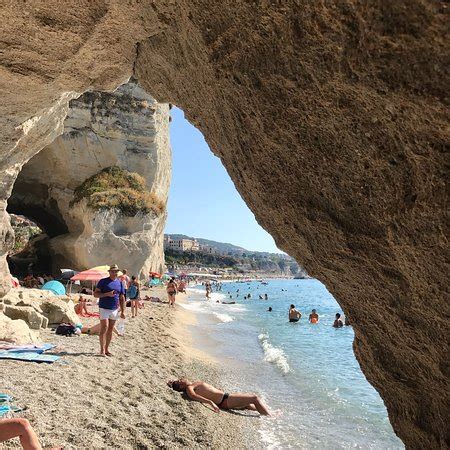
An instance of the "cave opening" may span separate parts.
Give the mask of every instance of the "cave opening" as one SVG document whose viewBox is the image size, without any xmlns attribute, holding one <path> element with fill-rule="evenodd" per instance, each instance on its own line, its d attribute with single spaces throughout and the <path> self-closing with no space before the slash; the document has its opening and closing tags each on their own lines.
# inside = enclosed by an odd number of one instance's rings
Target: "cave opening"
<svg viewBox="0 0 450 450">
<path fill-rule="evenodd" d="M 28 216 L 26 216 L 16 210 L 16 213 L 10 210 L 9 212 L 11 224 L 15 235 L 14 246 L 7 255 L 8 266 L 11 274 L 18 279 L 24 279 L 27 275 L 40 276 L 51 274 L 52 268 L 50 255 L 48 245 L 49 236 L 40 225 Z M 27 287 L 35 287 L 34 283 L 28 281 L 23 284 Z"/>
<path fill-rule="evenodd" d="M 49 194 L 50 190 L 48 185 L 35 182 L 30 174 L 30 169 L 33 165 L 33 158 L 23 168 L 17 178 L 7 204 L 7 208 L 15 236 L 15 243 L 7 258 L 10 271 L 12 275 L 20 279 L 28 275 L 41 276 L 59 276 L 57 267 L 58 263 L 56 254 L 52 247 L 52 240 L 59 236 L 68 233 L 68 228 L 59 210 L 57 202 Z"/>
<path fill-rule="evenodd" d="M 161 107 L 138 87 L 123 87 L 118 98 L 116 93 L 89 93 L 71 104 L 76 113 L 67 117 L 63 135 L 25 164 L 17 179 L 8 203 L 8 212 L 23 215 L 35 221 L 47 235 L 45 249 L 41 254 L 52 271 L 65 267 L 80 270 L 111 262 L 130 268 L 131 274 L 153 270 L 160 272 L 164 267 L 161 261 L 165 215 L 144 222 L 130 217 L 120 217 L 100 212 L 91 215 L 71 204 L 75 189 L 86 179 L 113 164 L 132 172 L 145 173 L 149 190 L 163 198 L 167 194 L 170 177 L 170 152 L 167 138 L 153 139 L 159 126 L 168 134 L 168 105 Z M 242 297 L 232 299 L 236 305 L 226 305 L 223 297 L 209 307 L 215 319 L 205 321 L 209 329 L 197 330 L 200 335 L 217 333 L 217 319 L 224 342 L 236 342 L 230 348 L 247 348 L 259 363 L 252 367 L 246 366 L 245 372 L 250 374 L 244 383 L 266 393 L 273 405 L 277 406 L 277 398 L 292 396 L 292 388 L 300 397 L 309 398 L 310 413 L 302 426 L 304 435 L 309 436 L 317 421 L 329 422 L 334 415 L 336 427 L 322 427 L 322 435 L 314 437 L 325 443 L 332 443 L 340 428 L 366 426 L 366 436 L 361 437 L 359 433 L 349 434 L 346 438 L 349 444 L 357 443 L 367 448 L 370 439 L 385 447 L 402 448 L 390 426 L 383 402 L 361 372 L 352 349 L 353 331 L 349 327 L 334 339 L 330 321 L 340 307 L 318 280 L 306 280 L 305 284 L 283 287 L 274 283 L 269 294 L 274 321 L 266 322 L 266 303 L 242 303 Z M 176 207 L 198 227 L 208 221 L 212 227 L 226 227 L 241 238 L 245 230 L 237 225 L 238 211 L 228 203 L 225 189 L 210 198 L 212 181 L 216 178 L 210 166 L 199 167 L 199 161 L 187 151 L 183 148 L 193 166 L 182 166 L 173 181 L 203 179 L 207 182 L 199 195 L 189 194 L 186 185 L 180 189 L 185 199 Z M 308 327 L 271 329 L 272 325 L 286 322 L 285 291 L 300 303 L 304 322 L 311 308 L 317 308 L 321 319 L 321 334 L 312 332 Z M 282 346 L 294 337 L 282 333 L 297 330 L 309 345 L 298 354 L 290 353 L 291 349 Z M 238 316 L 257 338 L 243 346 L 241 341 L 232 341 L 243 334 L 236 327 Z M 300 374 L 313 385 L 320 379 L 315 389 L 304 389 L 295 381 L 290 385 L 285 381 L 295 373 Z M 161 236 L 145 248 L 146 258 L 136 259 L 136 244 L 144 245 L 151 233 Z M 254 317 L 258 317 L 260 329 L 246 319 L 244 310 L 232 311 L 242 305 Z M 326 373 L 315 364 L 296 367 L 295 360 L 318 362 L 327 368 Z M 238 359 L 235 355 L 227 354 L 223 345 L 216 345 L 226 360 Z M 287 420 L 283 425 L 287 437 L 295 423 Z M 245 365 L 244 354 L 243 359 L 232 374 L 238 376 Z M 232 298 L 240 287 L 234 285 L 229 288 Z M 205 219 L 199 218 L 199 209 L 208 212 Z M 213 209 L 216 205 L 223 214 L 216 214 Z M 175 170 L 179 158 L 174 154 Z M 246 204 L 235 190 L 239 202 Z M 156 118 L 148 129 L 148 121 Z M 267 380 L 271 385 L 263 384 L 260 380 Z M 220 170 L 226 171 L 219 160 Z M 321 354 L 320 361 L 316 354 L 318 350 Z M 149 162 L 147 169 L 142 160 Z M 112 249 L 105 254 L 106 246 Z M 305 298 L 315 300 L 306 303 Z"/>
</svg>

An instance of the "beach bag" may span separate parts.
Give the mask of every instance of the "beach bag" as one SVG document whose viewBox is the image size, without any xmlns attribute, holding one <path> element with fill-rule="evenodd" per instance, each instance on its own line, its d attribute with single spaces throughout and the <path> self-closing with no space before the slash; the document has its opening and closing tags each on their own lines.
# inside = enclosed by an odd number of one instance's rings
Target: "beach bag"
<svg viewBox="0 0 450 450">
<path fill-rule="evenodd" d="M 58 335 L 67 336 L 71 336 L 75 334 L 77 328 L 73 325 L 71 324 L 63 323 L 57 326 L 55 333 Z"/>
<path fill-rule="evenodd" d="M 136 299 L 136 298 L 138 294 L 138 290 L 136 286 L 137 285 L 131 284 L 129 288 L 127 290 L 127 295 L 129 299 Z"/>
</svg>

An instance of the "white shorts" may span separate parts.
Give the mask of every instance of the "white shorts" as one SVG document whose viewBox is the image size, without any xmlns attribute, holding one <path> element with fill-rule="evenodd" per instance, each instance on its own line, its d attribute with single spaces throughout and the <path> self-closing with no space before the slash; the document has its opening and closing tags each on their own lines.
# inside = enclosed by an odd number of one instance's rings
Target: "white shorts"
<svg viewBox="0 0 450 450">
<path fill-rule="evenodd" d="M 99 315 L 100 320 L 108 320 L 106 319 L 113 320 L 118 320 L 119 318 L 119 309 L 112 310 L 103 308 L 99 308 Z"/>
</svg>

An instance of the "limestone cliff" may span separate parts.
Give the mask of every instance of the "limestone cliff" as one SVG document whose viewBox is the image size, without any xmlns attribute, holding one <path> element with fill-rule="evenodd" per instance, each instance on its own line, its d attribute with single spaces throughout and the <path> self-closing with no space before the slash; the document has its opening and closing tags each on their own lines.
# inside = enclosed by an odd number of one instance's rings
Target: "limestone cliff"
<svg viewBox="0 0 450 450">
<path fill-rule="evenodd" d="M 68 100 L 90 90 L 112 90 L 134 74 L 143 88 L 161 101 L 176 103 L 202 132 L 215 153 L 221 158 L 233 181 L 260 223 L 273 235 L 279 247 L 295 257 L 310 274 L 324 281 L 353 323 L 355 331 L 355 353 L 368 380 L 376 387 L 385 401 L 394 430 L 410 448 L 445 448 L 448 442 L 448 305 L 447 298 L 448 260 L 446 206 L 446 164 L 448 160 L 448 3 L 423 0 L 340 0 L 318 1 L 302 0 L 227 2 L 200 0 L 122 2 L 113 0 L 71 1 L 66 2 L 31 0 L 24 2 L 7 2 L 2 9 L 2 52 L 0 122 L 2 149 L 0 155 L 0 211 L 4 211 L 20 166 L 60 134 Z M 0 215 L 0 276 L 8 272 L 3 259 L 12 242 L 6 214 Z"/>
<path fill-rule="evenodd" d="M 165 205 L 169 188 L 171 171 L 171 155 L 168 130 L 169 122 L 169 105 L 159 104 L 134 82 L 129 82 L 112 93 L 90 92 L 70 102 L 69 112 L 64 122 L 64 133 L 26 163 L 19 174 L 8 202 L 8 211 L 24 214 L 38 222 L 51 238 L 45 243 L 49 248 L 48 252 L 55 268 L 72 267 L 80 270 L 99 265 L 115 262 L 135 275 L 153 270 L 162 271 L 164 264 L 162 243 L 166 212 L 141 214 L 129 217 L 116 210 L 104 210 L 96 211 L 88 207 L 84 201 L 73 204 L 74 190 L 85 180 L 106 167 L 115 166 L 143 176 L 149 190 Z"/>
</svg>

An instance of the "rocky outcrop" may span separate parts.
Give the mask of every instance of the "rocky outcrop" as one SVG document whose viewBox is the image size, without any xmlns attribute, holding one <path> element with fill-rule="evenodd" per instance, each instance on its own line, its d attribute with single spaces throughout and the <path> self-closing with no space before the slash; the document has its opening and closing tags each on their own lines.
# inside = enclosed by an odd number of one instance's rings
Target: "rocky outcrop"
<svg viewBox="0 0 450 450">
<path fill-rule="evenodd" d="M 324 281 L 353 323 L 355 331 L 355 353 L 367 378 L 383 396 L 395 431 L 410 448 L 445 448 L 448 397 L 446 284 L 448 276 L 445 209 L 445 151 L 448 141 L 448 59 L 446 3 L 421 0 L 385 2 L 379 0 L 314 2 L 303 0 L 236 2 L 229 3 L 194 0 L 127 3 L 102 1 L 57 3 L 32 0 L 25 3 L 10 2 L 3 10 L 2 96 L 0 122 L 2 134 L 0 208 L 3 212 L 15 179 L 23 164 L 60 134 L 68 100 L 85 91 L 114 89 L 134 74 L 142 87 L 160 101 L 176 103 L 202 132 L 259 222 L 273 235 L 279 247 L 295 257 L 310 274 Z M 0 274 L 8 273 L 4 258 L 12 242 L 7 215 L 0 216 Z"/>
<path fill-rule="evenodd" d="M 60 323 L 66 323 L 79 324 L 80 320 L 74 309 L 74 304 L 70 297 L 55 295 L 49 291 L 43 291 L 39 289 L 12 289 L 1 299 L 0 304 L 3 303 L 3 311 L 5 315 L 13 319 L 21 319 L 25 321 L 31 329 L 37 329 Z"/>
<path fill-rule="evenodd" d="M 118 210 L 106 210 L 96 211 L 86 206 L 86 202 L 73 203 L 75 189 L 87 179 L 106 167 L 117 166 L 127 171 L 142 174 L 147 184 L 147 189 L 164 204 L 166 204 L 171 172 L 171 157 L 168 132 L 169 116 L 169 105 L 159 104 L 134 82 L 128 82 L 113 93 L 91 92 L 71 101 L 69 112 L 64 122 L 64 133 L 26 163 L 19 174 L 8 202 L 8 211 L 27 215 L 35 220 L 49 236 L 45 243 L 55 271 L 62 267 L 71 267 L 81 270 L 96 266 L 116 262 L 134 274 L 162 271 L 164 264 L 162 242 L 166 213 L 157 214 L 153 212 L 128 217 Z"/>
<path fill-rule="evenodd" d="M 19 306 L 5 305 L 3 312 L 6 316 L 14 320 L 20 319 L 26 322 L 30 329 L 37 330 L 41 328 L 46 328 L 48 325 L 48 319 L 37 311 L 31 306 Z"/>
<path fill-rule="evenodd" d="M 4 314 L 0 310 L 0 341 L 2 341 L 17 344 L 26 344 L 38 342 L 38 334 L 31 331 L 27 323 L 23 320 L 14 320 L 10 318 Z"/>
</svg>

